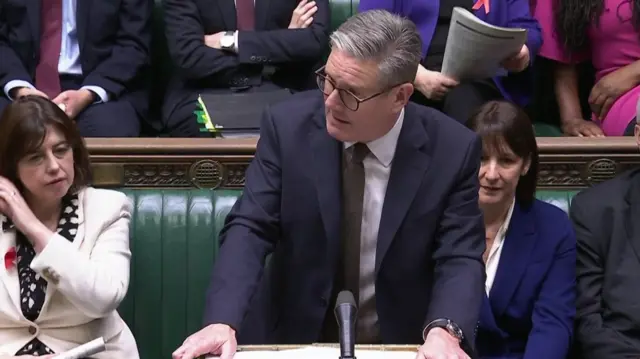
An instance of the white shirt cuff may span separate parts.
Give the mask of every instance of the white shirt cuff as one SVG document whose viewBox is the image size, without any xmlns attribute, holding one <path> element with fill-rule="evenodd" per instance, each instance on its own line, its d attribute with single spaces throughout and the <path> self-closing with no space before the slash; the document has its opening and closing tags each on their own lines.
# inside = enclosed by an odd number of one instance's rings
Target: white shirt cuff
<svg viewBox="0 0 640 359">
<path fill-rule="evenodd" d="M 107 91 L 102 88 L 98 86 L 84 86 L 80 89 L 85 89 L 95 93 L 98 95 L 99 99 L 94 102 L 95 103 L 105 103 L 109 101 L 109 97 Z"/>
<path fill-rule="evenodd" d="M 11 90 L 15 89 L 16 88 L 25 87 L 33 89 L 35 89 L 35 87 L 30 83 L 26 81 L 20 80 L 10 80 L 4 87 L 4 92 L 7 98 L 8 98 L 12 101 L 14 100 L 10 95 Z"/>
<path fill-rule="evenodd" d="M 234 34 L 234 52 L 237 53 L 238 53 L 238 31 L 236 30 Z"/>
</svg>

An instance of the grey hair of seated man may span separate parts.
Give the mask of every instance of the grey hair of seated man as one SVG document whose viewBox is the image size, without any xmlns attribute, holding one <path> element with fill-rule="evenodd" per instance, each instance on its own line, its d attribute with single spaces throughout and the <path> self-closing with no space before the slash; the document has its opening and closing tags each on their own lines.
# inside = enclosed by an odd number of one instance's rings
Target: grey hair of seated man
<svg viewBox="0 0 640 359">
<path fill-rule="evenodd" d="M 377 62 L 379 71 L 378 81 L 381 88 L 385 88 L 403 83 L 413 83 L 420 62 L 422 45 L 420 36 L 414 23 L 407 19 L 391 13 L 385 10 L 369 10 L 352 16 L 330 35 L 331 48 L 345 53 L 354 58 L 365 61 L 372 60 Z"/>
</svg>

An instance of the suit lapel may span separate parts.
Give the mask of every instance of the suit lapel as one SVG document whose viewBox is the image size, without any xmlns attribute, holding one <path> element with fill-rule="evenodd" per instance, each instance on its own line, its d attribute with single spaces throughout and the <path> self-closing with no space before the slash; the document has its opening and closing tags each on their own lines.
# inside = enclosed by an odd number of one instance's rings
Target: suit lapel
<svg viewBox="0 0 640 359">
<path fill-rule="evenodd" d="M 86 227 L 84 222 L 85 204 L 85 195 L 86 191 L 81 191 L 78 195 L 78 209 L 77 213 L 78 217 L 78 226 L 77 230 L 76 235 L 72 243 L 74 248 L 79 249 L 85 238 L 85 231 Z M 50 302 L 57 288 L 56 284 L 48 281 L 46 292 L 45 299 L 41 312 L 41 318 L 45 312 L 46 312 Z"/>
<path fill-rule="evenodd" d="M 266 30 L 266 25 L 269 15 L 269 10 L 270 0 L 255 0 L 255 30 Z"/>
<path fill-rule="evenodd" d="M 625 226 L 627 237 L 638 259 L 640 260 L 640 221 L 637 220 L 640 218 L 640 180 L 632 176 L 632 182 L 626 197 Z"/>
<path fill-rule="evenodd" d="M 380 222 L 376 252 L 375 265 L 376 276 L 385 255 L 391 244 L 394 237 L 407 213 L 422 182 L 430 161 L 430 156 L 427 152 L 428 136 L 421 120 L 415 112 L 415 105 L 406 105 L 404 122 L 398 140 L 385 196 Z"/>
<path fill-rule="evenodd" d="M 332 138 L 327 132 L 324 118 L 324 114 L 319 111 L 314 118 L 318 127 L 312 129 L 309 134 L 311 149 L 314 161 L 309 167 L 314 173 L 320 212 L 328 242 L 328 258 L 338 258 L 338 251 L 341 235 L 340 227 L 341 221 L 341 194 L 342 190 L 341 173 L 342 143 Z M 330 268 L 337 268 L 333 264 Z"/>
<path fill-rule="evenodd" d="M 36 56 L 39 57 L 40 40 L 41 24 L 40 25 L 41 17 L 41 0 L 24 0 L 27 9 L 27 13 L 30 29 L 33 39 L 34 45 L 34 49 L 36 49 Z"/>
<path fill-rule="evenodd" d="M 91 16 L 90 11 L 92 4 L 93 0 L 75 0 L 76 8 L 76 21 L 78 42 L 81 54 L 88 33 L 87 28 Z"/>
<path fill-rule="evenodd" d="M 235 2 L 234 0 L 217 0 L 216 2 L 221 12 L 223 21 L 225 25 L 225 29 L 229 31 L 237 29 L 237 20 Z"/>
<path fill-rule="evenodd" d="M 529 263 L 531 255 L 536 243 L 535 228 L 532 218 L 516 202 L 503 246 L 493 286 L 490 292 L 489 299 L 492 305 L 493 312 L 497 318 L 502 315 L 506 309 Z"/>
<path fill-rule="evenodd" d="M 15 231 L 2 232 L 0 227 L 0 256 L 2 256 L 2 263 L 0 266 L 0 279 L 5 287 L 16 309 L 22 318 L 22 314 L 20 304 L 20 291 L 17 266 L 15 265 L 7 269 L 4 263 L 4 256 L 11 247 L 15 247 L 16 243 Z M 3 217 L 4 216 L 0 215 L 0 222 Z"/>
</svg>

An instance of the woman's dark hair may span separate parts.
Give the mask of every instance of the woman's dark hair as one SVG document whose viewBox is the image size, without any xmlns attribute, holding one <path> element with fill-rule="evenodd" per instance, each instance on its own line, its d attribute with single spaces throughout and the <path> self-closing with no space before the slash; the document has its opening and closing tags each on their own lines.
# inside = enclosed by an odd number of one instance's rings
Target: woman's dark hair
<svg viewBox="0 0 640 359">
<path fill-rule="evenodd" d="M 534 202 L 538 173 L 538 149 L 533 126 L 528 116 L 518 105 L 505 101 L 490 101 L 479 108 L 471 117 L 466 125 L 481 137 L 484 151 L 499 153 L 504 153 L 507 147 L 519 157 L 525 160 L 530 160 L 530 167 L 526 175 L 521 177 L 516 189 L 516 200 L 523 206 L 529 206 Z"/>
<path fill-rule="evenodd" d="M 18 177 L 17 169 L 19 161 L 27 155 L 37 151 L 44 142 L 48 128 L 53 128 L 59 131 L 73 150 L 74 168 L 74 181 L 70 191 L 77 191 L 90 184 L 91 180 L 91 169 L 88 151 L 74 121 L 69 118 L 56 104 L 47 99 L 37 96 L 26 96 L 16 100 L 5 108 L 0 119 L 0 174 L 12 182 L 22 192 L 24 187 Z"/>
<path fill-rule="evenodd" d="M 579 51 L 584 49 L 587 44 L 589 26 L 592 24 L 598 26 L 598 21 L 604 10 L 604 0 L 555 0 L 555 16 L 557 26 L 556 31 L 567 49 L 571 51 Z M 640 0 L 623 0 L 615 10 L 620 21 L 628 21 L 628 19 L 621 19 L 619 13 L 620 7 L 625 6 L 631 3 L 632 7 L 632 21 L 636 29 L 640 31 Z"/>
</svg>

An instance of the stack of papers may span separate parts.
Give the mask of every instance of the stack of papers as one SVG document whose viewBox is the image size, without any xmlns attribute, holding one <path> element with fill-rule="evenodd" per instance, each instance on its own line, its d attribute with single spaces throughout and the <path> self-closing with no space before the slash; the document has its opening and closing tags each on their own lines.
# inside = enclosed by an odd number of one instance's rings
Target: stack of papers
<svg viewBox="0 0 640 359">
<path fill-rule="evenodd" d="M 298 349 L 265 351 L 260 350 L 240 351 L 235 354 L 234 359 L 338 359 L 340 355 L 340 350 L 336 347 L 326 347 L 310 346 Z M 382 350 L 378 351 L 374 350 L 360 350 L 356 349 L 355 356 L 359 359 L 416 359 L 416 351 L 396 351 Z M 206 359 L 218 358 L 215 356 L 209 356 Z"/>
</svg>

